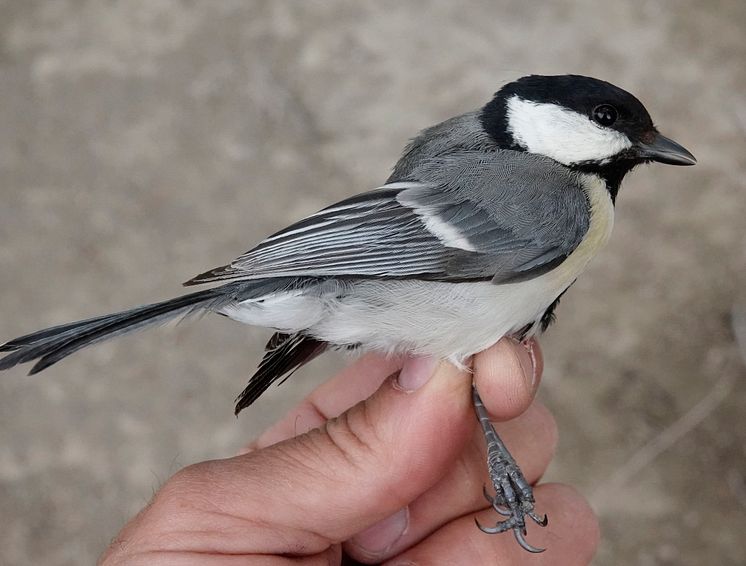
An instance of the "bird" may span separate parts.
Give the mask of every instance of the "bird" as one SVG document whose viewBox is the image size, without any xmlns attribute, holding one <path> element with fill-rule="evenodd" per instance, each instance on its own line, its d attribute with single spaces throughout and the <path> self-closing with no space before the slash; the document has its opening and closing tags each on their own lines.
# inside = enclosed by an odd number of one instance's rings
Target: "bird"
<svg viewBox="0 0 746 566">
<path fill-rule="evenodd" d="M 634 95 L 606 81 L 583 75 L 528 75 L 503 85 L 484 106 L 425 129 L 409 142 L 384 185 L 337 202 L 273 234 L 229 264 L 204 272 L 183 284 L 210 286 L 175 298 L 33 332 L 1 345 L 0 371 L 35 360 L 29 374 L 38 373 L 85 346 L 198 312 L 210 312 L 274 331 L 256 371 L 236 400 L 235 414 L 255 402 L 265 390 L 330 348 L 435 357 L 466 367 L 472 356 L 508 335 L 524 341 L 548 329 L 561 297 L 611 237 L 616 200 L 623 177 L 638 165 L 651 162 L 687 166 L 697 162 L 688 150 L 659 132 L 644 105 Z M 477 389 L 472 390 L 473 404 L 486 441 L 488 474 L 496 494 L 484 493 L 496 512 L 505 517 L 493 527 L 477 526 L 487 533 L 512 532 L 520 545 L 529 552 L 542 552 L 525 540 L 527 517 L 544 526 L 548 518 L 537 515 L 532 489 L 492 426 Z"/>
</svg>

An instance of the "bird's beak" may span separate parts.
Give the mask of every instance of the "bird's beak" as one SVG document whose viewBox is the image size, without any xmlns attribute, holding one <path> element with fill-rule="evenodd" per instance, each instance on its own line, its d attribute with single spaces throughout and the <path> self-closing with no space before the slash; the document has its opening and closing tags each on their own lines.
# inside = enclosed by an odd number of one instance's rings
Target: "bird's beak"
<svg viewBox="0 0 746 566">
<path fill-rule="evenodd" d="M 639 142 L 638 147 L 639 156 L 644 159 L 666 164 L 687 166 L 696 164 L 696 159 L 689 151 L 679 144 L 672 140 L 656 132 L 652 142 L 648 143 Z"/>
</svg>

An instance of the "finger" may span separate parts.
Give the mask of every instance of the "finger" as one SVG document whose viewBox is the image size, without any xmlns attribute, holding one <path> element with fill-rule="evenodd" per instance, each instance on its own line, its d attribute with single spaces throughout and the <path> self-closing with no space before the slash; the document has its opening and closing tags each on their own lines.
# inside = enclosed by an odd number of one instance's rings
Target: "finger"
<svg viewBox="0 0 746 566">
<path fill-rule="evenodd" d="M 382 560 L 418 541 L 455 517 L 484 507 L 483 486 L 488 480 L 486 473 L 486 457 L 483 436 L 475 418 L 472 439 L 454 466 L 450 468 L 446 478 L 411 504 L 406 511 L 408 524 L 405 535 L 396 538 L 403 513 L 397 513 L 356 536 L 347 545 L 348 553 L 362 560 Z M 507 338 L 474 357 L 474 380 L 486 405 L 496 412 L 499 419 L 511 418 L 526 410 L 534 396 L 543 368 L 543 361 L 538 343 L 531 341 L 523 343 Z M 499 430 L 510 449 L 516 447 L 514 454 L 530 482 L 536 481 L 545 470 L 553 454 L 557 439 L 556 426 L 550 413 L 538 406 L 526 419 L 505 424 Z"/>
<path fill-rule="evenodd" d="M 401 368 L 404 361 L 402 357 L 386 356 L 375 354 L 366 354 L 315 389 L 312 393 L 292 409 L 279 421 L 266 430 L 241 453 L 246 453 L 252 450 L 263 448 L 321 426 L 329 419 L 337 416 L 357 403 L 372 395 L 386 378 Z"/>
<path fill-rule="evenodd" d="M 377 524 L 344 543 L 347 553 L 359 560 L 370 562 L 381 562 L 416 544 L 445 524 L 461 516 L 483 509 L 488 505 L 483 494 L 483 486 L 490 485 L 487 472 L 485 443 L 483 435 L 475 420 L 474 430 L 470 442 L 442 479 L 408 506 L 408 525 L 403 535 L 395 539 L 386 540 L 383 535 L 387 533 L 396 532 L 395 526 Z M 496 426 L 497 431 L 520 465 L 526 479 L 533 484 L 543 475 L 552 458 L 557 441 L 557 430 L 555 421 L 547 409 L 536 401 L 525 413 L 516 419 Z M 540 514 L 545 512 L 545 502 L 539 498 L 536 503 Z M 395 516 L 383 522 L 398 520 Z"/>
<path fill-rule="evenodd" d="M 478 530 L 474 522 L 476 517 L 481 521 L 494 520 L 494 515 L 485 512 L 467 515 L 454 520 L 414 547 L 397 556 L 385 564 L 401 566 L 408 564 L 498 564 L 503 565 L 528 564 L 560 566 L 567 565 L 577 566 L 590 563 L 599 541 L 599 529 L 597 519 L 585 500 L 572 488 L 558 484 L 545 484 L 536 488 L 536 494 L 543 502 L 552 518 L 547 527 L 542 528 L 532 524 L 528 526 L 527 540 L 533 545 L 547 550 L 539 554 L 529 554 L 518 545 L 510 532 L 491 536 Z"/>
<path fill-rule="evenodd" d="M 535 396 L 543 370 L 543 358 L 538 342 L 533 339 L 526 342 L 521 342 L 507 336 L 493 346 L 475 356 L 473 363 L 475 384 L 486 407 L 494 420 L 508 420 L 516 417 L 526 410 Z"/>
<path fill-rule="evenodd" d="M 326 420 L 337 416 L 358 402 L 370 396 L 387 376 L 401 368 L 404 361 L 402 357 L 387 357 L 375 354 L 367 354 L 318 387 L 278 422 L 263 433 L 241 453 L 268 446 L 321 426 Z M 525 343 L 509 338 L 505 338 L 475 357 L 474 362 L 475 381 L 487 408 L 496 420 L 509 420 L 527 409 L 537 390 L 543 368 L 543 358 L 538 343 L 533 339 Z"/>
<path fill-rule="evenodd" d="M 324 551 L 329 545 L 346 539 L 404 507 L 440 479 L 468 441 L 473 429 L 474 416 L 470 401 L 470 376 L 445 361 L 437 366 L 431 379 L 422 385 L 424 375 L 417 363 L 405 365 L 398 380 L 387 380 L 372 397 L 316 430 L 244 456 L 190 466 L 173 477 L 158 494 L 150 508 L 151 521 L 167 521 L 169 533 L 190 533 L 177 538 L 180 551 L 205 548 L 205 537 L 223 553 L 298 553 L 311 554 Z M 201 515 L 208 517 L 208 524 L 196 529 L 195 518 Z M 414 384 L 422 387 L 412 392 Z M 227 532 L 232 536 L 215 536 Z"/>
</svg>

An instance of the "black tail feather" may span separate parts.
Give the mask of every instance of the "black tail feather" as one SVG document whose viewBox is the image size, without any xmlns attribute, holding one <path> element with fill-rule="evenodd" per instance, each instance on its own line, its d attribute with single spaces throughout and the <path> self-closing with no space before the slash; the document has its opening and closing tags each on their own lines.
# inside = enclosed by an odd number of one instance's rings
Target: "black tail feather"
<svg viewBox="0 0 746 566">
<path fill-rule="evenodd" d="M 37 360 L 30 370 L 30 375 L 40 372 L 80 349 L 99 342 L 202 310 L 217 311 L 225 305 L 251 297 L 261 296 L 278 288 L 287 288 L 296 281 L 260 281 L 249 286 L 245 283 L 229 283 L 222 286 L 193 293 L 165 301 L 142 306 L 120 312 L 46 328 L 14 339 L 0 345 L 0 352 L 8 353 L 0 359 L 0 371 L 12 368 L 17 365 Z M 235 410 L 236 414 L 253 403 L 273 382 L 286 379 L 298 369 L 325 351 L 329 344 L 298 333 L 290 334 L 277 332 L 273 335 L 267 345 L 267 352 L 243 392 L 237 397 Z"/>
<path fill-rule="evenodd" d="M 244 409 L 253 403 L 272 383 L 284 377 L 280 383 L 289 377 L 298 369 L 325 351 L 329 345 L 325 343 L 298 333 L 294 334 L 274 333 L 267 345 L 267 351 L 256 372 L 251 378 L 247 386 L 236 399 L 235 414 L 237 415 Z"/>
<path fill-rule="evenodd" d="M 0 345 L 0 352 L 10 351 L 14 351 L 38 342 L 47 338 L 56 336 L 87 325 L 104 317 L 98 317 L 74 322 L 47 328 L 30 334 L 25 335 Z"/>
<path fill-rule="evenodd" d="M 116 336 L 132 332 L 138 329 L 185 315 L 206 306 L 214 307 L 223 297 L 227 303 L 230 299 L 219 288 L 205 290 L 162 302 L 138 307 L 129 310 L 48 328 L 12 340 L 0 346 L 0 351 L 11 352 L 0 360 L 0 370 L 8 369 L 22 363 L 38 360 L 29 373 L 35 374 L 82 348 Z"/>
</svg>

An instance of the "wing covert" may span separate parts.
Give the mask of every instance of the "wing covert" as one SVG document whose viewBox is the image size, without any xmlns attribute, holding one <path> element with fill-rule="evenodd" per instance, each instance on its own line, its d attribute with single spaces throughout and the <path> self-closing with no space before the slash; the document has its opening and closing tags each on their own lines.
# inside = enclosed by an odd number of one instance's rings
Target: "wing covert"
<svg viewBox="0 0 746 566">
<path fill-rule="evenodd" d="M 571 200 L 570 212 L 562 216 L 568 202 L 557 202 L 556 192 L 566 188 L 533 182 L 526 186 L 526 175 L 515 175 L 514 166 L 504 171 L 494 157 L 480 152 L 462 152 L 462 155 L 427 161 L 412 173 L 415 180 L 396 181 L 375 190 L 357 195 L 328 207 L 272 235 L 228 265 L 197 276 L 185 284 L 198 284 L 231 279 L 253 279 L 288 276 L 414 278 L 449 281 L 494 279 L 497 283 L 536 276 L 562 261 L 577 246 L 588 227 L 587 211 L 581 187 L 567 187 L 562 198 Z"/>
</svg>

